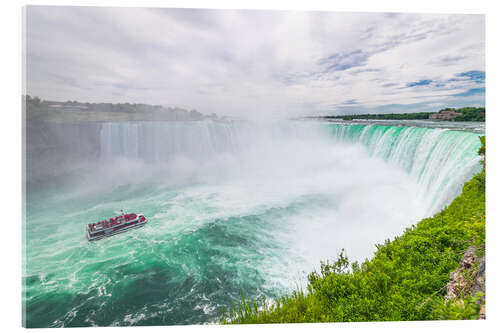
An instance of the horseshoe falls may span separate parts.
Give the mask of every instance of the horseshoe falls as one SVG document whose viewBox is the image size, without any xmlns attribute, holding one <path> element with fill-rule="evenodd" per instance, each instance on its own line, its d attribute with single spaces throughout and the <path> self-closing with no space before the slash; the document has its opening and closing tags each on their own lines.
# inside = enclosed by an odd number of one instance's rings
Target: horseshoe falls
<svg viewBox="0 0 500 333">
<path fill-rule="evenodd" d="M 478 134 L 458 128 L 429 128 L 411 125 L 348 124 L 295 121 L 267 124 L 238 121 L 228 122 L 202 121 L 198 122 L 125 122 L 78 125 L 78 131 L 63 124 L 46 129 L 43 137 L 67 138 L 57 150 L 65 153 L 63 157 L 50 156 L 51 174 L 42 180 L 43 168 L 32 165 L 28 154 L 28 185 L 25 216 L 25 252 L 23 256 L 23 301 L 28 327 L 159 325 L 210 323 L 218 320 L 222 308 L 241 298 L 277 297 L 305 285 L 306 277 L 322 260 L 333 259 L 344 248 L 349 259 L 360 260 L 371 257 L 377 244 L 402 233 L 405 228 L 441 210 L 459 194 L 464 183 L 480 170 Z M 91 243 L 86 240 L 85 227 L 88 223 L 117 215 L 120 209 L 144 213 L 149 220 L 146 227 Z M 37 171 L 37 182 L 30 183 L 29 176 L 32 169 Z"/>
</svg>

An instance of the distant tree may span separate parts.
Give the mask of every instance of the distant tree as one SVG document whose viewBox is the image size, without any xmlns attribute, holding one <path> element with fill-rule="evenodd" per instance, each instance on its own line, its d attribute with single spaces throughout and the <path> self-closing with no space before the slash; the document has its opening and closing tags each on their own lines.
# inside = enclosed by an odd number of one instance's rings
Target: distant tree
<svg viewBox="0 0 500 333">
<path fill-rule="evenodd" d="M 320 118 L 331 119 L 339 119 L 348 120 L 361 119 L 384 120 L 421 120 L 428 119 L 430 115 L 436 112 L 421 112 L 419 113 L 404 113 L 372 114 L 343 115 L 337 116 L 325 116 Z M 460 109 L 450 108 L 445 108 L 440 110 L 439 112 L 444 111 L 452 111 L 464 114 L 455 118 L 456 121 L 485 121 L 485 107 L 465 107 Z"/>
<path fill-rule="evenodd" d="M 38 96 L 32 97 L 30 95 L 26 95 L 26 104 L 32 106 L 40 106 L 41 102 L 42 102 L 40 98 Z"/>
<path fill-rule="evenodd" d="M 203 115 L 199 112 L 194 109 L 190 111 L 189 110 L 189 114 L 190 118 L 194 119 L 198 119 L 202 118 Z"/>
<path fill-rule="evenodd" d="M 461 116 L 459 116 L 454 119 L 457 121 L 477 121 L 484 122 L 485 120 L 485 108 L 483 107 L 466 107 L 455 110 L 455 111 L 464 114 Z"/>
</svg>

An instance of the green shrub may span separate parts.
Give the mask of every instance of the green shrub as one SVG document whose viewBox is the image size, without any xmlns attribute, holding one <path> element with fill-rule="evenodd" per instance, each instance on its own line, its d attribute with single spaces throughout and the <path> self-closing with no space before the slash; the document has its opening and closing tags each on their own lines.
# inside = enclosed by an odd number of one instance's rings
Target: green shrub
<svg viewBox="0 0 500 333">
<path fill-rule="evenodd" d="M 458 299 L 453 301 L 445 302 L 436 302 L 434 312 L 438 319 L 443 320 L 464 320 L 479 319 L 479 314 L 482 303 L 483 305 L 485 301 L 481 299 L 484 294 L 482 293 L 478 293 L 473 296 L 468 296 L 462 299 Z"/>
</svg>

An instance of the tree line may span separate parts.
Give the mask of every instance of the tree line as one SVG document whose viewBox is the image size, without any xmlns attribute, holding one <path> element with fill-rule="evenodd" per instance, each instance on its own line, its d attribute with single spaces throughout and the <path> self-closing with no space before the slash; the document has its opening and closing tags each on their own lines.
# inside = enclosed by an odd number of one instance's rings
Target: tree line
<svg viewBox="0 0 500 333">
<path fill-rule="evenodd" d="M 453 120 L 458 121 L 472 121 L 485 122 L 485 107 L 464 107 L 462 108 L 447 108 L 439 110 L 439 112 L 429 112 L 407 113 L 398 113 L 376 114 L 356 114 L 352 115 L 324 116 L 318 118 L 327 119 L 334 119 L 353 120 L 357 119 L 380 120 L 427 120 L 431 114 L 433 114 L 445 111 L 452 111 L 463 114 L 457 117 Z"/>
</svg>

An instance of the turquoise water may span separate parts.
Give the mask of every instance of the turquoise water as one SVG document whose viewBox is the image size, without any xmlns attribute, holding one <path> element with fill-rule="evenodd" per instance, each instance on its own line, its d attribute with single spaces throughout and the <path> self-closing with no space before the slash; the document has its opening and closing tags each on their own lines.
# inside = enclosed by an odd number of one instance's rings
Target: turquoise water
<svg viewBox="0 0 500 333">
<path fill-rule="evenodd" d="M 27 327 L 104 326 L 194 324 L 215 322 L 224 306 L 228 307 L 242 295 L 248 298 L 276 297 L 305 284 L 305 277 L 323 260 L 334 257 L 344 247 L 349 257 L 358 260 L 371 256 L 377 243 L 401 233 L 404 228 L 444 207 L 460 192 L 461 185 L 480 169 L 476 152 L 480 145 L 477 134 L 453 130 L 374 125 L 348 125 L 299 122 L 271 124 L 197 122 L 193 123 L 103 123 L 100 133 L 99 159 L 77 168 L 63 179 L 28 187 L 26 202 L 25 247 L 23 279 L 23 297 Z M 87 223 L 116 215 L 120 209 L 143 213 L 150 219 L 146 227 L 91 243 L 85 239 L 85 227 Z"/>
</svg>

